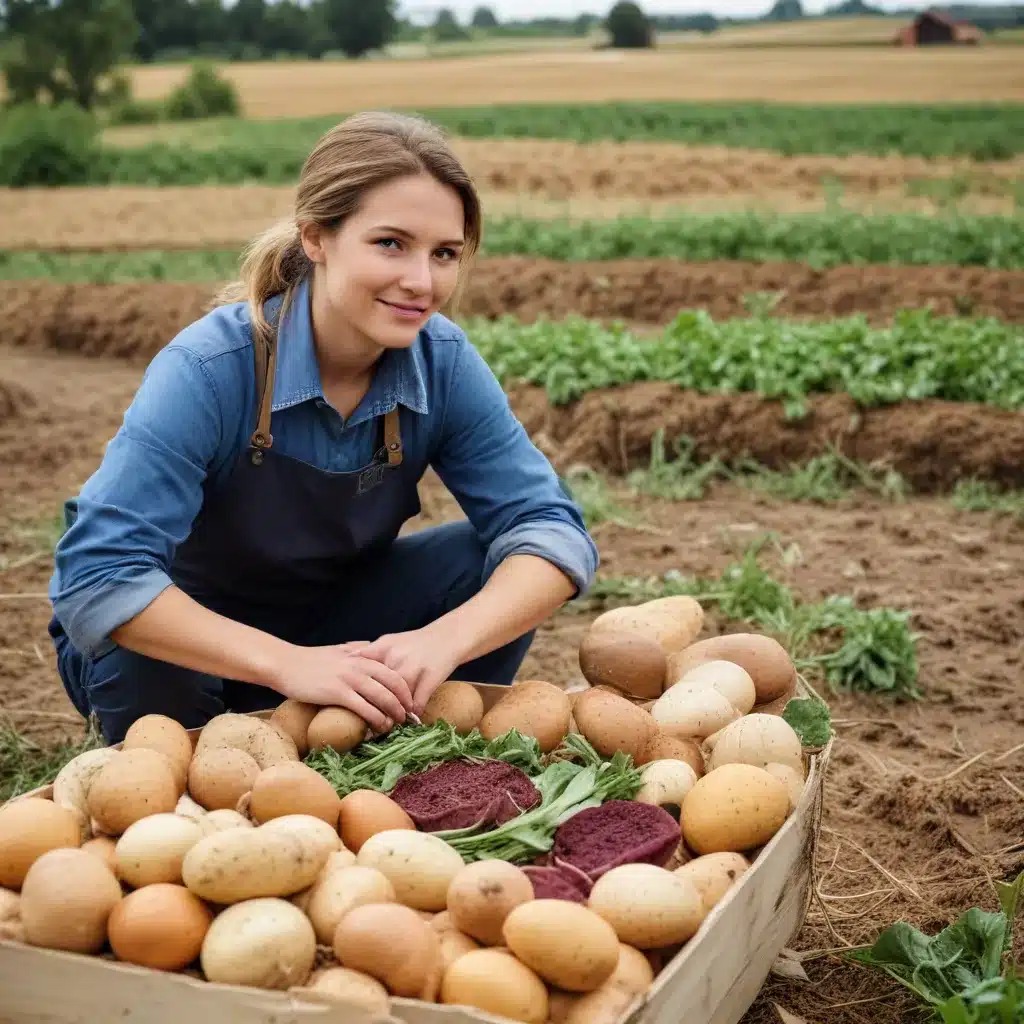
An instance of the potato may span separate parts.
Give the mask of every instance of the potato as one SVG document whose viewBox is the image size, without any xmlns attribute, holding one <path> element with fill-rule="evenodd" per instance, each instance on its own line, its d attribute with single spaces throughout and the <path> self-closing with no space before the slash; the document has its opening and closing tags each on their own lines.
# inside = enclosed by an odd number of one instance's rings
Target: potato
<svg viewBox="0 0 1024 1024">
<path fill-rule="evenodd" d="M 705 661 L 691 669 L 677 681 L 671 685 L 671 689 L 698 691 L 710 689 L 718 692 L 725 696 L 741 715 L 746 714 L 754 707 L 756 695 L 752 678 L 741 666 L 725 660 Z"/>
<path fill-rule="evenodd" d="M 220 912 L 211 925 L 202 944 L 200 964 L 208 982 L 280 990 L 303 984 L 311 974 L 316 956 L 316 937 L 311 923 L 301 911 L 282 898 L 258 898 L 234 905 Z"/>
<path fill-rule="evenodd" d="M 554 899 L 535 899 L 515 907 L 504 920 L 503 934 L 508 947 L 514 955 L 547 982 L 565 991 L 588 992 L 597 988 L 611 976 L 619 960 L 619 941 L 613 928 L 594 911 L 578 903 Z"/>
<path fill-rule="evenodd" d="M 312 992 L 331 1001 L 336 1001 L 350 1007 L 354 1006 L 373 1014 L 388 1015 L 390 1011 L 390 999 L 387 989 L 378 981 L 367 974 L 342 967 L 328 967 L 315 970 L 304 986 L 296 989 L 298 993 Z"/>
<path fill-rule="evenodd" d="M 589 994 L 573 993 L 564 992 L 556 988 L 548 988 L 548 1024 L 565 1024 L 574 1005 Z M 598 988 L 597 993 L 603 990 Z"/>
<path fill-rule="evenodd" d="M 449 929 L 439 932 L 442 969 L 442 974 L 460 957 L 481 947 L 474 939 L 462 932 L 455 929 Z"/>
<path fill-rule="evenodd" d="M 251 829 L 255 827 L 253 822 L 235 810 L 227 809 L 217 809 L 210 812 L 198 821 L 204 836 L 211 835 L 216 832 L 240 828 Z"/>
<path fill-rule="evenodd" d="M 635 863 L 622 865 L 607 872 L 598 879 L 590 893 L 588 907 L 610 924 L 621 942 L 639 949 L 655 949 L 684 942 L 696 933 L 706 913 L 699 893 L 691 881 L 663 868 L 650 864 Z"/>
<path fill-rule="evenodd" d="M 663 692 L 666 679 L 667 662 L 665 652 L 657 642 L 642 635 L 606 629 L 586 632 L 580 646 L 578 656 L 580 668 L 585 678 L 594 686 L 606 684 L 637 698 L 655 698 Z"/>
<path fill-rule="evenodd" d="M 358 854 L 364 843 L 372 836 L 380 832 L 399 829 L 415 831 L 415 825 L 408 813 L 392 798 L 376 790 L 360 789 L 351 791 L 340 801 L 338 827 L 342 840 L 347 848 Z"/>
<path fill-rule="evenodd" d="M 381 982 L 392 995 L 418 999 L 436 987 L 441 961 L 439 936 L 414 910 L 396 903 L 363 904 L 351 910 L 341 919 L 335 933 L 333 945 L 335 956 L 343 966 L 366 973 Z"/>
<path fill-rule="evenodd" d="M 401 829 L 392 829 L 372 835 L 362 846 L 357 856 L 357 863 L 362 866 L 375 868 L 388 877 L 394 887 L 397 901 L 415 910 L 440 911 L 446 908 L 449 885 L 464 866 L 463 857 L 446 842 L 433 834 Z"/>
<path fill-rule="evenodd" d="M 770 763 L 765 766 L 765 770 L 786 785 L 790 799 L 790 811 L 795 810 L 801 800 L 806 781 L 802 771 L 798 771 L 789 764 Z"/>
<path fill-rule="evenodd" d="M 655 732 L 655 723 L 651 715 L 624 698 L 599 689 L 591 689 L 582 694 L 576 702 L 574 717 L 582 734 L 601 756 L 612 757 L 617 750 L 629 754 L 635 760 L 640 757 Z"/>
<path fill-rule="evenodd" d="M 11 890 L 0 888 L 0 941 L 12 941 L 25 942 L 24 929 L 20 914 L 20 894 Z"/>
<path fill-rule="evenodd" d="M 703 627 L 704 621 L 704 611 L 697 601 L 687 595 L 655 599 L 633 606 L 612 609 L 601 614 L 591 623 L 590 632 L 595 633 L 607 631 L 634 633 L 645 637 L 659 644 L 667 655 L 672 655 L 693 643 Z"/>
<path fill-rule="evenodd" d="M 627 1009 L 636 997 L 636 993 L 617 985 L 605 985 L 593 992 L 584 995 L 573 1003 L 564 1019 L 564 1024 L 618 1024 Z"/>
<path fill-rule="evenodd" d="M 664 759 L 648 763 L 642 770 L 643 783 L 640 789 L 634 797 L 635 801 L 664 807 L 669 806 L 680 807 L 686 795 L 697 781 L 697 777 L 691 766 L 682 760 Z"/>
<path fill-rule="evenodd" d="M 697 689 L 675 686 L 669 688 L 659 699 L 650 713 L 651 717 L 661 731 L 673 737 L 683 739 L 702 739 L 718 731 L 741 717 L 741 713 L 722 693 L 710 688 Z"/>
<path fill-rule="evenodd" d="M 118 868 L 116 850 L 116 840 L 106 836 L 98 836 L 82 844 L 81 849 L 97 857 L 117 876 Z"/>
<path fill-rule="evenodd" d="M 188 773 L 188 789 L 195 801 L 206 810 L 235 809 L 243 795 L 249 792 L 261 770 L 254 758 L 243 750 L 232 747 L 210 747 L 197 753 L 191 760 Z"/>
<path fill-rule="evenodd" d="M 87 807 L 88 789 L 99 770 L 108 762 L 119 756 L 119 751 L 109 746 L 82 752 L 65 764 L 56 777 L 52 789 L 52 800 L 56 805 L 72 811 L 80 823 L 83 841 L 92 837 L 91 820 Z"/>
<path fill-rule="evenodd" d="M 782 715 L 789 702 L 797 696 L 798 689 L 795 683 L 791 688 L 786 691 L 779 697 L 773 701 L 755 704 L 753 711 L 756 713 L 776 715 Z"/>
<path fill-rule="evenodd" d="M 369 903 L 378 904 L 395 902 L 396 897 L 394 888 L 389 879 L 378 870 L 357 865 L 337 870 L 312 887 L 309 899 L 304 909 L 313 924 L 319 942 L 324 945 L 332 945 L 338 924 L 346 914 L 356 907 Z"/>
<path fill-rule="evenodd" d="M 122 898 L 122 888 L 111 871 L 98 857 L 76 848 L 50 849 L 38 857 L 28 870 L 21 888 L 20 911 L 26 943 L 44 948 L 88 954 L 98 954 L 107 940 L 107 924 L 111 913 Z"/>
<path fill-rule="evenodd" d="M 710 771 L 696 783 L 684 800 L 681 811 L 680 822 L 685 842 L 694 852 L 701 855 L 719 852 L 743 852 L 766 844 L 783 825 L 789 813 L 790 801 L 787 786 L 762 768 L 745 764 L 726 764 Z"/>
<path fill-rule="evenodd" d="M 791 726 L 779 716 L 759 714 L 749 714 L 726 727 L 717 738 L 708 763 L 709 772 L 728 763 L 743 763 L 763 768 L 770 763 L 788 765 L 803 776 L 804 765 L 801 740 Z"/>
<path fill-rule="evenodd" d="M 167 756 L 175 768 L 175 775 L 180 791 L 184 792 L 186 786 L 188 770 L 192 755 L 192 742 L 186 729 L 178 722 L 170 717 L 158 714 L 149 714 L 138 719 L 128 728 L 121 746 L 124 751 L 135 749 L 148 749 L 155 750 Z"/>
<path fill-rule="evenodd" d="M 299 757 L 303 758 L 309 753 L 308 730 L 311 722 L 321 710 L 321 706 L 291 699 L 287 699 L 274 710 L 268 722 L 288 735 L 295 744 Z"/>
<path fill-rule="evenodd" d="M 446 1004 L 472 1007 L 489 1014 L 528 1024 L 544 1024 L 548 1017 L 548 992 L 539 975 L 508 953 L 492 949 L 481 949 L 466 954 L 455 961 L 444 974 L 441 990 L 441 1001 Z"/>
<path fill-rule="evenodd" d="M 80 822 L 72 809 L 59 806 L 52 801 L 37 797 L 25 797 L 11 802 L 0 808 L 0 886 L 14 890 L 19 890 L 33 863 L 46 852 L 60 848 L 78 848 L 82 842 Z"/>
<path fill-rule="evenodd" d="M 166 755 L 148 748 L 137 748 L 121 752 L 117 758 L 106 763 L 93 778 L 88 790 L 87 811 L 105 835 L 119 836 L 131 825 L 142 818 L 153 814 L 173 812 L 183 791 L 174 765 Z"/>
<path fill-rule="evenodd" d="M 116 873 L 119 878 L 135 888 L 161 883 L 180 883 L 182 863 L 185 855 L 202 837 L 202 828 L 197 824 L 170 812 L 148 816 L 133 823 L 118 839 L 115 847 Z"/>
<path fill-rule="evenodd" d="M 750 866 L 746 858 L 738 853 L 724 852 L 704 855 L 696 858 L 676 869 L 675 873 L 690 880 L 696 887 L 701 897 L 706 914 L 710 912 L 732 886 Z"/>
<path fill-rule="evenodd" d="M 697 741 L 667 735 L 658 727 L 636 763 L 642 765 L 653 761 L 669 759 L 685 761 L 691 767 L 698 778 L 704 774 L 705 768 L 704 758 Z"/>
<path fill-rule="evenodd" d="M 307 732 L 307 741 L 311 752 L 328 747 L 342 754 L 349 752 L 369 737 L 369 729 L 365 721 L 357 714 L 345 708 L 330 706 L 321 709 L 310 723 Z"/>
<path fill-rule="evenodd" d="M 504 944 L 503 926 L 508 913 L 521 904 L 534 899 L 534 889 L 530 879 L 521 868 L 506 861 L 495 859 L 485 859 L 463 866 L 452 880 L 447 891 L 447 905 L 450 918 L 456 929 L 485 945 L 494 946 Z"/>
<path fill-rule="evenodd" d="M 196 822 L 200 823 L 207 813 L 206 809 L 194 801 L 186 791 L 179 799 L 175 807 L 174 813 L 180 816 Z"/>
<path fill-rule="evenodd" d="M 479 692 L 471 683 L 458 681 L 449 681 L 441 684 L 434 692 L 420 717 L 424 725 L 432 725 L 441 719 L 447 722 L 461 735 L 466 735 L 479 726 L 484 714 L 483 700 Z"/>
<path fill-rule="evenodd" d="M 264 826 L 252 829 L 234 828 L 205 836 L 188 851 L 182 863 L 182 878 L 186 886 L 199 897 L 214 903 L 231 904 L 263 897 L 287 897 L 311 885 L 326 862 L 327 854 L 299 831 Z"/>
<path fill-rule="evenodd" d="M 130 893 L 115 906 L 108 921 L 108 934 L 111 948 L 119 960 L 158 970 L 179 971 L 191 964 L 199 955 L 207 932 L 214 918 L 213 912 L 204 902 L 179 884 L 156 883 Z"/>
<path fill-rule="evenodd" d="M 517 682 L 482 718 L 479 728 L 485 739 L 492 740 L 514 728 L 524 736 L 535 738 L 542 752 L 547 754 L 559 747 L 568 732 L 571 708 L 568 696 L 552 684 L 537 680 Z"/>
<path fill-rule="evenodd" d="M 243 750 L 252 756 L 262 770 L 281 763 L 299 761 L 298 752 L 294 742 L 285 734 L 271 727 L 269 723 L 248 715 L 227 712 L 213 717 L 202 729 L 195 750 L 196 754 L 211 747 L 231 747 Z"/>
<path fill-rule="evenodd" d="M 339 813 L 340 798 L 326 778 L 308 766 L 300 762 L 281 764 L 265 769 L 258 775 L 253 785 L 248 811 L 257 823 L 264 823 L 279 816 L 295 814 L 307 814 L 321 819 L 333 829 L 337 829 Z"/>
<path fill-rule="evenodd" d="M 796 670 L 786 650 L 774 638 L 752 633 L 738 633 L 712 637 L 692 644 L 669 659 L 668 685 L 679 679 L 691 669 L 707 661 L 726 660 L 741 666 L 750 675 L 755 687 L 757 704 L 772 702 L 796 686 Z"/>
<path fill-rule="evenodd" d="M 334 854 L 343 851 L 343 843 L 335 830 L 320 818 L 305 814 L 292 814 L 273 818 L 261 827 L 265 829 L 288 829 L 298 834 L 316 848 L 318 856 L 323 856 L 325 860 Z"/>
</svg>

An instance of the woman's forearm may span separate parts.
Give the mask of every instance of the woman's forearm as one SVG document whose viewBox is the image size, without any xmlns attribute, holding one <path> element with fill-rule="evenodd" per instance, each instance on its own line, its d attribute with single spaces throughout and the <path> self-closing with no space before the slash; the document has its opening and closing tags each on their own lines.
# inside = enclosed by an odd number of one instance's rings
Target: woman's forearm
<svg viewBox="0 0 1024 1024">
<path fill-rule="evenodd" d="M 518 554 L 509 556 L 500 563 L 480 591 L 462 605 L 436 620 L 432 627 L 447 638 L 459 651 L 461 663 L 470 661 L 506 645 L 536 627 L 575 594 L 575 584 L 557 566 L 535 555 Z"/>
<path fill-rule="evenodd" d="M 120 646 L 146 656 L 225 678 L 273 687 L 278 667 L 286 655 L 286 642 L 260 630 L 239 623 L 206 608 L 175 586 L 166 589 L 139 614 L 113 631 L 111 638 Z"/>
</svg>

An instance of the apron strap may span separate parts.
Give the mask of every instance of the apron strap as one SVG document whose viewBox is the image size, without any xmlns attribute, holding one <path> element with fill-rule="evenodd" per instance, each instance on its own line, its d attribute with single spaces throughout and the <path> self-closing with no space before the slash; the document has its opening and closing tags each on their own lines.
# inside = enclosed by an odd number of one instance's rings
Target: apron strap
<svg viewBox="0 0 1024 1024">
<path fill-rule="evenodd" d="M 384 415 L 384 440 L 389 465 L 396 466 L 401 464 L 403 460 L 403 446 L 401 436 L 399 410 L 397 406 Z"/>
<path fill-rule="evenodd" d="M 257 450 L 254 456 L 264 450 L 272 447 L 273 439 L 270 428 L 273 388 L 276 370 L 276 345 L 276 336 L 269 346 L 269 352 L 257 341 L 254 345 L 256 392 L 261 397 L 256 428 L 250 439 L 250 445 Z"/>
</svg>

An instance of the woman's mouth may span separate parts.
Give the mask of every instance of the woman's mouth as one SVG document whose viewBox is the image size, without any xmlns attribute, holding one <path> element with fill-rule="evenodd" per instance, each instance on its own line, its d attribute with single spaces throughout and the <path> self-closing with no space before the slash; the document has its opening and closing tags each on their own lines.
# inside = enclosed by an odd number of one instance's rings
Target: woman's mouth
<svg viewBox="0 0 1024 1024">
<path fill-rule="evenodd" d="M 400 317 L 407 319 L 420 319 L 427 311 L 427 307 L 418 305 L 394 303 L 379 298 L 379 301 Z"/>
</svg>

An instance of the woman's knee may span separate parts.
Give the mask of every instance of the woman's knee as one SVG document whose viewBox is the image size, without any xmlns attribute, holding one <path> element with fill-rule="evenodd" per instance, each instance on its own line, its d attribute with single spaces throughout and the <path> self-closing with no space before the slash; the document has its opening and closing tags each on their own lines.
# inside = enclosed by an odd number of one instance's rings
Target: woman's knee
<svg viewBox="0 0 1024 1024">
<path fill-rule="evenodd" d="M 57 652 L 59 673 L 68 696 L 83 718 L 95 715 L 104 738 L 110 744 L 121 742 L 128 729 L 137 719 L 149 714 L 160 714 L 177 721 L 186 728 L 200 728 L 215 715 L 224 712 L 223 681 L 218 678 L 144 656 L 120 647 L 115 647 L 97 659 L 88 659 L 72 647 L 69 640 L 58 631 L 51 631 Z"/>
</svg>

